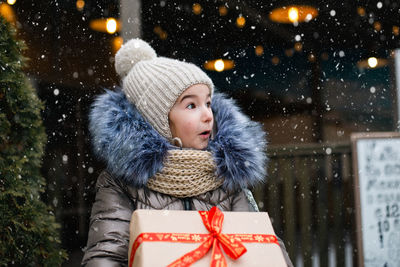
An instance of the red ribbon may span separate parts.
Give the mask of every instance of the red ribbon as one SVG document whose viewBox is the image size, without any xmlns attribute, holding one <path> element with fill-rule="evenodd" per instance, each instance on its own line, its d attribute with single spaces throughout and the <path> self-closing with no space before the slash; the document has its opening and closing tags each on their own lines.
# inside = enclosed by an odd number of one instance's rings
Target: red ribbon
<svg viewBox="0 0 400 267">
<path fill-rule="evenodd" d="M 226 267 L 227 265 L 226 260 L 221 250 L 220 245 L 228 256 L 235 260 L 244 254 L 247 250 L 241 242 L 252 243 L 274 243 L 279 245 L 276 236 L 263 234 L 223 234 L 221 233 L 224 216 L 222 212 L 217 207 L 213 207 L 210 211 L 198 211 L 201 217 L 205 226 L 210 234 L 172 233 L 141 233 L 136 239 L 132 247 L 129 263 L 129 267 L 131 267 L 133 263 L 135 253 L 141 243 L 147 241 L 160 242 L 182 242 L 187 243 L 202 242 L 202 244 L 196 249 L 184 255 L 172 263 L 167 266 L 170 267 L 180 267 L 189 266 L 204 256 L 210 249 L 212 246 L 212 256 L 210 266 L 213 267 Z"/>
</svg>

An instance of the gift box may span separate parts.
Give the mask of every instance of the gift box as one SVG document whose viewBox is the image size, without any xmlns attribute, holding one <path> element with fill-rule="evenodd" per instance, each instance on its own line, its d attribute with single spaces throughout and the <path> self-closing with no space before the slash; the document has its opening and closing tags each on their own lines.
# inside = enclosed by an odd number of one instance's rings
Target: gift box
<svg viewBox="0 0 400 267">
<path fill-rule="evenodd" d="M 185 211 L 163 210 L 136 210 L 132 215 L 130 226 L 129 265 L 134 267 L 145 266 L 245 266 L 273 266 L 279 267 L 287 266 L 268 215 L 266 212 L 222 212 L 214 206 L 210 211 Z"/>
</svg>

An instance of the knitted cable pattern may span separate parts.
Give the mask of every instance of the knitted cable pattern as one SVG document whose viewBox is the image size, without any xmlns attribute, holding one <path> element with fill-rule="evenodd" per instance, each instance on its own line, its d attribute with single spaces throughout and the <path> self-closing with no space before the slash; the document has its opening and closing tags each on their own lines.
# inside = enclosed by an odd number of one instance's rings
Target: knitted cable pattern
<svg viewBox="0 0 400 267">
<path fill-rule="evenodd" d="M 164 161 L 164 166 L 161 172 L 158 173 L 150 179 L 147 184 L 147 187 L 155 191 L 180 198 L 195 196 L 215 189 L 222 185 L 224 179 L 215 177 L 216 167 L 211 153 L 207 151 L 195 150 L 169 150 L 167 157 Z"/>
</svg>

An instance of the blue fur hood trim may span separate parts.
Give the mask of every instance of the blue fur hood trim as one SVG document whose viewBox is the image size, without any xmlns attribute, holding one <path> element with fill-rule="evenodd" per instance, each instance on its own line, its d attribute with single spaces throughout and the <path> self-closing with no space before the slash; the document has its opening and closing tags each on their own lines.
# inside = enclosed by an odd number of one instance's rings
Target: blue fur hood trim
<svg viewBox="0 0 400 267">
<path fill-rule="evenodd" d="M 123 92 L 119 90 L 115 92 L 107 90 L 104 94 L 97 97 L 93 104 L 89 117 L 89 127 L 92 138 L 95 154 L 107 164 L 107 169 L 115 176 L 135 187 L 142 187 L 146 185 L 147 181 L 163 168 L 163 161 L 169 149 L 178 149 L 172 145 L 163 137 L 143 118 L 134 105 L 128 101 Z M 217 166 L 216 175 L 225 178 L 223 185 L 225 190 L 235 190 L 254 186 L 265 179 L 266 173 L 266 143 L 265 134 L 260 124 L 251 120 L 241 112 L 233 100 L 220 93 L 214 93 L 212 100 L 212 108 L 216 125 L 218 130 L 214 137 L 209 143 L 207 150 L 211 151 Z"/>
</svg>

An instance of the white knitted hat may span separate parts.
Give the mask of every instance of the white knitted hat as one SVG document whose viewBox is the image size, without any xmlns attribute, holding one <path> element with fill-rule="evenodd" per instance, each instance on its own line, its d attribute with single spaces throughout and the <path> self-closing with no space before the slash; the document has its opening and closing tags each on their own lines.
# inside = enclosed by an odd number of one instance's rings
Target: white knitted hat
<svg viewBox="0 0 400 267">
<path fill-rule="evenodd" d="M 163 57 L 157 57 L 156 53 L 150 45 L 141 39 L 131 39 L 120 48 L 115 57 L 115 67 L 116 71 L 123 80 L 123 91 L 126 95 L 129 101 L 134 104 L 139 111 L 145 118 L 160 134 L 168 139 L 172 138 L 171 132 L 169 126 L 168 116 L 171 109 L 181 94 L 190 86 L 196 84 L 204 84 L 208 86 L 212 95 L 214 87 L 210 77 L 198 67 L 193 64 Z"/>
</svg>

